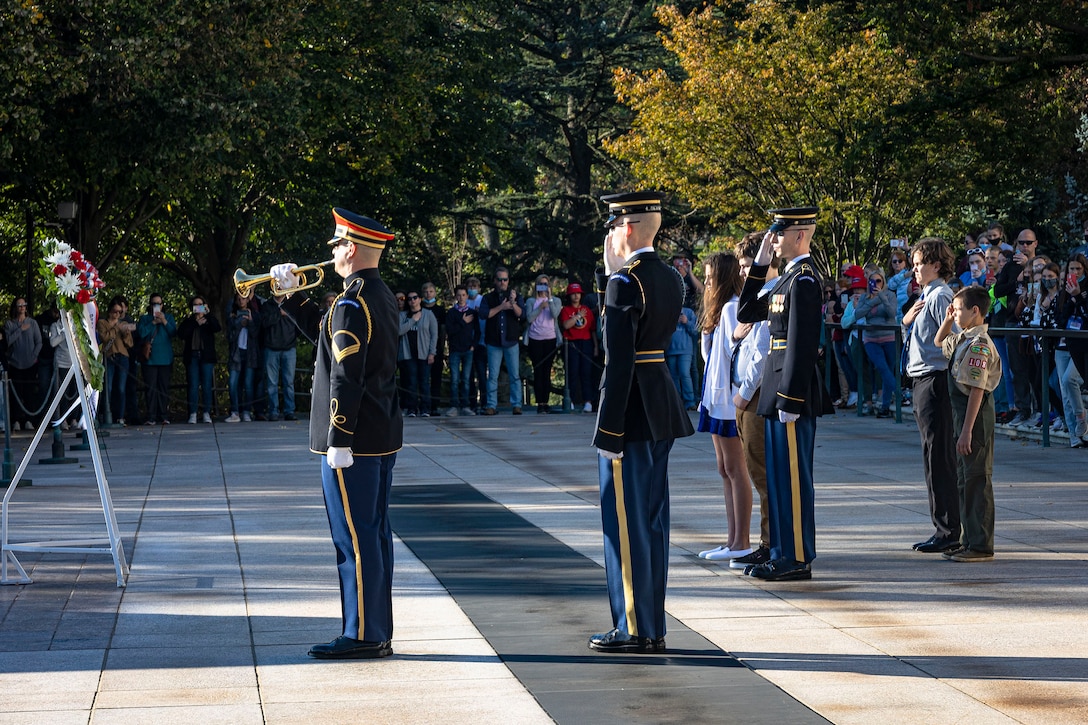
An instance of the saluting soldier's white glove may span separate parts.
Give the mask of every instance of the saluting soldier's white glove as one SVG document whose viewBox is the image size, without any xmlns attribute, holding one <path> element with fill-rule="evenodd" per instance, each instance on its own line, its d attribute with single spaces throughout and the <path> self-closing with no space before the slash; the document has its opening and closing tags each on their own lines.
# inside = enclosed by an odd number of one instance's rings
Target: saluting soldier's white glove
<svg viewBox="0 0 1088 725">
<path fill-rule="evenodd" d="M 780 422 L 785 423 L 794 423 L 799 419 L 800 415 L 797 413 L 790 413 L 782 410 L 778 410 L 778 415 Z"/>
<path fill-rule="evenodd" d="M 331 469 L 343 469 L 352 466 L 354 462 L 351 449 L 346 447 L 329 447 L 327 453 L 327 462 Z"/>
<path fill-rule="evenodd" d="M 297 265 L 293 263 L 283 263 L 271 267 L 270 274 L 279 289 L 285 291 L 295 288 L 299 283 L 299 278 L 293 271 L 297 269 Z"/>
<path fill-rule="evenodd" d="M 614 452 L 603 449 L 598 448 L 598 451 L 601 456 L 609 460 L 619 460 L 623 458 L 623 452 Z"/>
</svg>

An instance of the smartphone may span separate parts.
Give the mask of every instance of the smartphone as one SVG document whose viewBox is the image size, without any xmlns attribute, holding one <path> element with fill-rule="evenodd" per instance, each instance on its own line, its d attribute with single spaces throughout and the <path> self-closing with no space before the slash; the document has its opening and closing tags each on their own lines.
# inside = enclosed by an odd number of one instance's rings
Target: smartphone
<svg viewBox="0 0 1088 725">
<path fill-rule="evenodd" d="M 161 312 L 162 308 L 161 304 L 156 304 L 152 305 L 152 310 L 153 314 L 156 314 Z"/>
<path fill-rule="evenodd" d="M 1078 276 L 1074 273 L 1069 273 L 1067 277 L 1067 284 L 1070 286 L 1077 286 L 1078 280 Z"/>
</svg>

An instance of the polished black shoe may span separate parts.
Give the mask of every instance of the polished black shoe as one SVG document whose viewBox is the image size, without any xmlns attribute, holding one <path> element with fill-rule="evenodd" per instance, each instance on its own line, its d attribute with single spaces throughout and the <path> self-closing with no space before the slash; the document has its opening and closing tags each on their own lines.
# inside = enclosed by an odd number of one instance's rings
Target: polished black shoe
<svg viewBox="0 0 1088 725">
<path fill-rule="evenodd" d="M 942 537 L 934 534 L 928 541 L 918 543 L 913 546 L 914 550 L 924 553 L 941 553 L 954 550 L 960 548 L 960 542 L 958 537 Z"/>
<path fill-rule="evenodd" d="M 654 639 L 643 637 L 635 637 L 622 633 L 617 628 L 605 633 L 592 636 L 587 644 L 590 649 L 602 652 L 635 653 L 652 653 L 665 651 L 665 641 L 664 637 Z"/>
<path fill-rule="evenodd" d="M 296 416 L 292 413 L 288 413 L 283 416 L 283 420 L 286 421 L 296 421 L 298 420 Z"/>
<path fill-rule="evenodd" d="M 328 644 L 313 645 L 308 652 L 309 656 L 320 659 L 374 659 L 390 656 L 393 652 L 390 641 L 378 642 L 361 641 L 344 636 L 340 636 Z"/>
<path fill-rule="evenodd" d="M 808 563 L 782 558 L 752 567 L 750 574 L 746 568 L 746 574 L 753 577 L 767 581 L 783 581 L 806 580 L 811 579 L 811 568 Z"/>
</svg>

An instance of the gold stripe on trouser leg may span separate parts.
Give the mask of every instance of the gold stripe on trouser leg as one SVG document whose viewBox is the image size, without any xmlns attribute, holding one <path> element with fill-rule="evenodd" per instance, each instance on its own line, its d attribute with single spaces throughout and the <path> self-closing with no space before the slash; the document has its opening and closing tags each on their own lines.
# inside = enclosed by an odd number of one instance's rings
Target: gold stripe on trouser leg
<svg viewBox="0 0 1088 725">
<path fill-rule="evenodd" d="M 342 469 L 335 469 L 339 485 L 346 522 L 352 539 L 352 545 L 355 561 L 359 626 L 357 639 L 363 640 L 364 620 L 364 611 L 363 580 L 361 564 L 361 558 L 356 530 L 354 526 L 347 494 L 345 481 L 343 476 Z"/>
<path fill-rule="evenodd" d="M 620 541 L 621 576 L 623 585 L 628 634 L 632 636 L 638 636 L 638 631 L 634 597 L 631 552 L 624 498 L 622 464 L 621 460 L 612 460 L 612 467 Z"/>
<path fill-rule="evenodd" d="M 790 476 L 792 510 L 793 518 L 793 529 L 795 553 L 794 560 L 801 562 L 805 561 L 802 531 L 801 497 L 799 471 L 796 426 L 794 422 L 786 423 Z"/>
</svg>

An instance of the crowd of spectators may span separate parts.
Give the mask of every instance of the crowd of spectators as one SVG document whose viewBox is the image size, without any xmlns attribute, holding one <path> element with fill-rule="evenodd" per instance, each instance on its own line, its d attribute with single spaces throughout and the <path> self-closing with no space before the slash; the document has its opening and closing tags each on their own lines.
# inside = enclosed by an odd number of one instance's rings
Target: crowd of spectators
<svg viewBox="0 0 1088 725">
<path fill-rule="evenodd" d="M 1067 433 L 1071 447 L 1088 446 L 1088 429 L 1083 398 L 1088 340 L 1080 336 L 1088 310 L 1087 260 L 1081 250 L 1052 259 L 1037 252 L 1038 238 L 1033 229 L 1022 229 L 1010 243 L 1000 224 L 992 224 L 987 230 L 966 237 L 955 274 L 947 281 L 953 291 L 974 285 L 987 291 L 991 304 L 986 321 L 1002 363 L 1001 381 L 994 393 L 998 425 L 1024 430 L 1048 428 L 1055 433 Z M 903 317 L 921 296 L 907 244 L 902 240 L 892 240 L 885 269 L 878 261 L 861 266 L 851 262 L 842 265 L 839 278 L 826 288 L 825 320 L 830 324 L 830 358 L 837 370 L 833 386 L 838 390 L 837 407 L 847 409 L 862 406 L 862 415 L 892 417 L 890 407 L 897 391 L 903 402 L 910 403 L 909 378 L 904 377 L 902 348 L 898 346 L 910 330 Z M 1050 408 L 1044 419 L 1044 395 Z"/>
<path fill-rule="evenodd" d="M 568 401 L 572 412 L 593 413 L 602 363 L 596 295 L 577 281 L 557 285 L 547 274 L 538 275 L 524 297 L 512 282 L 510 270 L 499 266 L 484 290 L 478 277 L 469 277 L 444 296 L 432 281 L 395 293 L 401 307 L 398 364 L 401 405 L 405 417 L 496 415 L 505 410 L 519 416 L 527 403 L 540 415 Z M 98 332 L 106 373 L 108 423 L 169 425 L 171 404 L 189 424 L 210 424 L 214 415 L 229 423 L 296 419 L 299 332 L 274 295 L 266 299 L 235 296 L 221 314 L 209 309 L 203 296 L 193 296 L 183 316 L 176 317 L 153 292 L 142 315 L 130 310 L 128 299 L 117 297 L 102 306 Z M 1081 252 L 1052 259 L 1037 252 L 1037 236 L 1025 228 L 1009 243 L 1000 224 L 967 237 L 950 287 L 982 286 L 992 299 L 988 323 L 1002 363 L 1002 380 L 994 393 L 998 425 L 1068 433 L 1071 446 L 1088 446 L 1088 429 L 1083 398 L 1088 341 L 1071 335 L 1041 338 L 1040 330 L 1081 330 L 1088 315 L 1088 261 Z M 826 349 L 836 407 L 882 418 L 892 418 L 894 402 L 911 403 L 910 379 L 904 372 L 904 315 L 920 296 L 910 248 L 904 240 L 891 240 L 886 257 L 863 265 L 847 261 L 825 288 Z M 13 431 L 35 427 L 71 362 L 55 307 L 34 318 L 22 297 L 13 300 L 3 334 L 3 359 L 11 384 L 10 419 Z M 685 287 L 685 301 L 665 360 L 686 408 L 696 411 L 703 396 L 706 352 L 701 349 L 704 285 L 687 254 L 676 254 L 671 261 Z M 176 373 L 185 374 L 184 392 L 170 397 Z M 1044 389 L 1050 393 L 1047 420 L 1041 415 Z M 326 308 L 336 299 L 331 291 L 322 300 Z M 1042 380 L 1044 356 L 1049 380 Z"/>
</svg>

